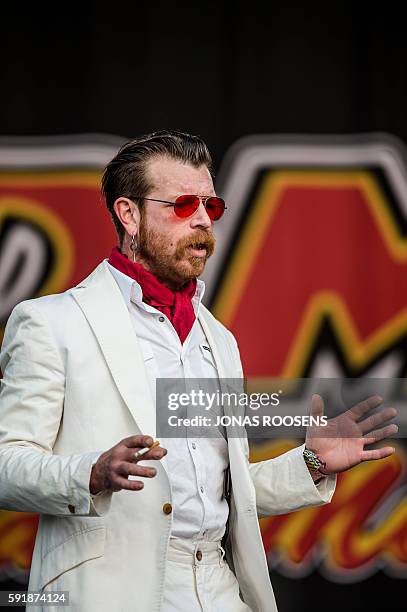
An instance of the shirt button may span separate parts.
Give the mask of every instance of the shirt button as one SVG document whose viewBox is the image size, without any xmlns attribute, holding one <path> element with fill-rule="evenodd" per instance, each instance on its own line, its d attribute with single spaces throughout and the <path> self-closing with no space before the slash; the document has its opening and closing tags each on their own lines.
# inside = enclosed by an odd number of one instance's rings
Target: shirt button
<svg viewBox="0 0 407 612">
<path fill-rule="evenodd" d="M 196 559 L 199 561 L 203 560 L 202 559 L 202 552 L 203 551 L 200 550 L 196 551 Z"/>
<path fill-rule="evenodd" d="M 166 319 L 162 316 L 160 316 L 158 320 L 161 322 L 164 322 L 165 320 Z"/>
<path fill-rule="evenodd" d="M 196 445 L 193 441 L 192 446 L 193 447 L 191 448 L 196 449 Z"/>
<path fill-rule="evenodd" d="M 200 488 L 201 493 L 205 492 L 204 491 L 204 487 L 202 485 Z"/>
<path fill-rule="evenodd" d="M 164 514 L 168 515 L 171 514 L 172 510 L 172 505 L 169 503 L 165 503 L 163 506 L 162 511 L 163 509 Z"/>
</svg>

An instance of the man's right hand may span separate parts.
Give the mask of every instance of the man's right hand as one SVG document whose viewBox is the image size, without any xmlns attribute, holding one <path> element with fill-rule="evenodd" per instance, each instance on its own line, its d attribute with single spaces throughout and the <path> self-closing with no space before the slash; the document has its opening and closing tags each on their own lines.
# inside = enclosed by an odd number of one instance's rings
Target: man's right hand
<svg viewBox="0 0 407 612">
<path fill-rule="evenodd" d="M 137 460 L 134 459 L 134 454 L 142 448 L 152 446 L 153 440 L 151 436 L 136 435 L 126 438 L 100 456 L 95 464 L 92 468 L 90 479 L 90 493 L 93 495 L 105 490 L 112 491 L 118 491 L 123 489 L 132 490 L 141 490 L 144 486 L 143 482 L 136 480 L 129 480 L 128 475 L 151 478 L 155 476 L 157 472 L 156 468 L 137 465 Z M 156 446 L 150 451 L 143 455 L 139 460 L 160 460 L 167 454 L 167 450 L 160 446 Z"/>
</svg>

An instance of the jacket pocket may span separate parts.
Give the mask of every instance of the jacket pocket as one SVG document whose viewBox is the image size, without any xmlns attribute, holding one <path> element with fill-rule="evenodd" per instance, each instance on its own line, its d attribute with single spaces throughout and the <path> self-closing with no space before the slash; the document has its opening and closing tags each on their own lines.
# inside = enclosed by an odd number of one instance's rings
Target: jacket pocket
<svg viewBox="0 0 407 612">
<path fill-rule="evenodd" d="M 42 559 L 41 563 L 40 578 L 40 589 L 44 588 L 47 584 L 61 575 L 70 569 L 77 566 L 86 561 L 103 556 L 105 547 L 106 527 L 98 526 L 74 533 L 70 537 L 47 552 Z"/>
</svg>

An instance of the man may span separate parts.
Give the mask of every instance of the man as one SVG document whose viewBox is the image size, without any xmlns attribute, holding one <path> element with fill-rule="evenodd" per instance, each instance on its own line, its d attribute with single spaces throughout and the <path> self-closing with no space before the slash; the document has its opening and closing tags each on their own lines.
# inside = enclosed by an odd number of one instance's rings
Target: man
<svg viewBox="0 0 407 612">
<path fill-rule="evenodd" d="M 234 378 L 243 376 L 235 338 L 201 304 L 204 286 L 198 278 L 214 248 L 213 224 L 224 213 L 224 202 L 216 197 L 210 171 L 211 160 L 205 144 L 199 138 L 178 132 L 158 132 L 127 143 L 107 166 L 103 180 L 104 195 L 118 233 L 120 246 L 82 284 L 62 294 L 23 302 L 14 309 L 7 326 L 1 358 L 3 373 L 0 401 L 0 506 L 5 509 L 39 512 L 41 516 L 32 563 L 29 590 L 69 591 L 71 609 L 81 611 L 136 611 L 273 612 L 276 608 L 258 524 L 258 516 L 276 514 L 331 501 L 336 473 L 365 460 L 389 456 L 393 448 L 365 451 L 364 446 L 394 432 L 396 426 L 380 427 L 396 413 L 389 408 L 360 422 L 358 418 L 381 401 L 373 397 L 330 424 L 331 430 L 346 425 L 354 435 L 341 439 L 308 436 L 305 457 L 303 446 L 272 460 L 249 465 L 247 439 L 235 437 L 167 439 L 167 449 L 157 446 L 138 459 L 134 453 L 152 445 L 156 432 L 154 397 L 157 378 Z M 231 498 L 226 500 L 224 482 L 230 468 Z M 314 399 L 314 414 L 323 414 L 321 399 Z M 226 523 L 228 563 L 224 557 Z M 375 427 L 369 438 L 362 435 Z"/>
</svg>

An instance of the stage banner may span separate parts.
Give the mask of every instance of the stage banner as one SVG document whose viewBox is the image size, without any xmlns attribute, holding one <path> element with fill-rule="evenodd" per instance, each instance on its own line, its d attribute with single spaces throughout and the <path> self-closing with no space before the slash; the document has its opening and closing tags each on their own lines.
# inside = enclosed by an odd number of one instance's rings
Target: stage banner
<svg viewBox="0 0 407 612">
<path fill-rule="evenodd" d="M 13 307 L 22 300 L 47 294 L 60 292 L 84 279 L 97 262 L 109 255 L 109 250 L 116 242 L 115 232 L 101 197 L 100 184 L 102 169 L 118 150 L 122 140 L 112 137 L 85 136 L 81 137 L 52 137 L 36 139 L 0 139 L 0 326 L 3 327 Z"/>
<path fill-rule="evenodd" d="M 236 142 L 225 156 L 216 181 L 217 192 L 226 199 L 228 208 L 217 229 L 217 249 L 205 272 L 206 302 L 217 317 L 233 332 L 238 340 L 249 392 L 268 392 L 276 377 L 286 380 L 304 378 L 405 378 L 407 338 L 407 162 L 403 144 L 389 135 L 291 137 L 250 136 Z M 101 135 L 70 138 L 0 141 L 0 323 L 3 327 L 14 305 L 24 299 L 65 290 L 85 277 L 109 252 L 117 237 L 100 195 L 101 169 L 120 147 L 121 139 Z M 358 582 L 381 571 L 393 577 L 407 576 L 407 550 L 406 445 L 401 436 L 395 442 L 397 453 L 384 461 L 362 465 L 338 477 L 337 491 L 331 505 L 261 520 L 262 535 L 278 597 L 278 580 L 316 576 L 324 583 Z M 23 581 L 27 578 L 37 522 L 37 516 L 0 511 L 0 577 Z M 251 461 L 267 460 L 303 442 L 297 438 L 277 439 L 271 435 L 269 440 L 252 440 Z"/>
<path fill-rule="evenodd" d="M 116 153 L 124 140 L 106 135 L 74 136 L 30 138 L 0 138 L 0 342 L 9 313 L 19 301 L 51 293 L 61 292 L 83 280 L 101 260 L 109 255 L 111 249 L 117 242 L 115 231 L 100 194 L 100 181 L 104 166 Z M 36 515 L 0 511 L 0 581 L 12 578 L 26 582 L 38 519 Z"/>
<path fill-rule="evenodd" d="M 269 392 L 274 379 L 375 377 L 390 380 L 406 377 L 407 295 L 407 157 L 403 143 L 388 134 L 357 136 L 331 136 L 321 137 L 252 135 L 237 141 L 225 155 L 216 186 L 229 205 L 217 246 L 216 265 L 211 262 L 207 277 L 212 312 L 237 336 L 249 392 Z M 275 585 L 277 575 L 293 578 L 316 575 L 332 582 L 358 582 L 381 571 L 392 577 L 407 577 L 407 544 L 406 449 L 402 434 L 394 442 L 396 454 L 385 460 L 361 465 L 339 476 L 337 489 L 331 505 L 261 520 L 263 539 Z M 274 440 L 252 441 L 251 461 L 261 461 L 278 455 L 304 440 Z M 401 410 L 400 420 L 406 424 L 405 410 Z"/>
</svg>

